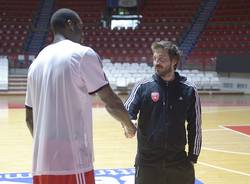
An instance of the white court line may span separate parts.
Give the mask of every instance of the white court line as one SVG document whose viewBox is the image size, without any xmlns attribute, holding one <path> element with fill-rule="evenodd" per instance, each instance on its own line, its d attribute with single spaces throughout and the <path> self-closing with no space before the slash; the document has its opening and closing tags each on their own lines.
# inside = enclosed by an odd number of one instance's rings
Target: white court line
<svg viewBox="0 0 250 184">
<path fill-rule="evenodd" d="M 212 148 L 202 147 L 202 149 L 211 151 L 220 152 L 233 154 L 246 155 L 250 155 L 250 153 L 242 152 L 238 152 L 223 150 L 216 149 Z M 218 127 L 222 127 L 219 129 L 207 129 L 203 130 L 203 132 L 218 131 L 227 131 L 232 129 L 229 129 L 221 125 Z M 237 126 L 249 126 L 247 125 L 234 125 Z M 241 133 L 237 131 L 235 131 L 238 133 Z M 232 126 L 234 126 L 233 124 Z M 244 133 L 243 135 L 245 135 Z"/>
<path fill-rule="evenodd" d="M 242 152 L 237 152 L 224 150 L 214 149 L 212 148 L 202 147 L 202 149 L 212 151 L 226 153 L 233 154 L 246 155 L 250 155 L 250 153 Z"/>
<path fill-rule="evenodd" d="M 202 130 L 202 132 L 206 132 L 217 131 L 225 131 L 227 130 L 221 128 L 219 129 L 206 129 Z"/>
<path fill-rule="evenodd" d="M 225 125 L 220 125 L 218 126 L 226 130 L 233 131 L 231 132 L 237 133 L 241 135 L 243 135 L 250 138 L 250 135 L 248 135 L 244 133 L 238 131 L 225 127 L 226 126 L 230 126 L 232 125 L 227 125 L 223 126 Z M 240 124 L 239 126 L 241 126 Z"/>
<path fill-rule="evenodd" d="M 250 176 L 250 174 L 248 173 L 238 171 L 225 168 L 221 167 L 206 163 L 198 161 L 198 164 L 214 168 L 216 169 L 225 171 L 233 173 L 242 175 L 246 176 Z"/>
<path fill-rule="evenodd" d="M 225 126 L 231 126 L 233 127 L 234 126 L 250 126 L 250 124 L 232 124 L 228 125 Z M 226 125 L 221 125 L 224 126 Z"/>
</svg>

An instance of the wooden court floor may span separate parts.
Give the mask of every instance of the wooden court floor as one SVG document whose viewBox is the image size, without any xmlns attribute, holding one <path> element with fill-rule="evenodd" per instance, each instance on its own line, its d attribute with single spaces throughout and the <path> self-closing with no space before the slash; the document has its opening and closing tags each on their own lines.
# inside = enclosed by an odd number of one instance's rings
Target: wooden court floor
<svg viewBox="0 0 250 184">
<path fill-rule="evenodd" d="M 239 96 L 233 96 L 229 95 L 223 96 L 218 95 L 214 96 L 202 96 L 203 145 L 198 164 L 195 165 L 196 173 L 196 178 L 206 184 L 250 184 L 250 96 L 245 95 Z M 31 168 L 32 148 L 32 140 L 25 123 L 25 115 L 23 107 L 24 100 L 24 96 L 0 96 L 0 173 L 25 172 L 29 172 Z M 120 124 L 113 119 L 102 107 L 93 108 L 94 126 L 95 169 L 129 168 L 133 167 L 134 158 L 136 150 L 136 139 L 126 139 L 123 134 Z M 238 125 L 241 131 L 238 131 L 233 128 Z M 98 99 L 94 101 L 98 104 Z"/>
</svg>

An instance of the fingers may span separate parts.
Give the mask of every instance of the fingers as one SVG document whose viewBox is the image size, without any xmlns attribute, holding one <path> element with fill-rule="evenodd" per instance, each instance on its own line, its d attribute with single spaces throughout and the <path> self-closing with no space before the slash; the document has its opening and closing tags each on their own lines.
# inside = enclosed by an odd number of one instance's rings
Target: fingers
<svg viewBox="0 0 250 184">
<path fill-rule="evenodd" d="M 127 138 L 131 138 L 135 136 L 136 132 L 136 128 L 137 127 L 133 126 L 129 128 L 128 127 L 124 127 L 124 131 L 125 135 Z"/>
<path fill-rule="evenodd" d="M 137 120 L 131 120 L 131 122 L 135 125 L 136 129 L 138 127 L 138 123 Z"/>
</svg>

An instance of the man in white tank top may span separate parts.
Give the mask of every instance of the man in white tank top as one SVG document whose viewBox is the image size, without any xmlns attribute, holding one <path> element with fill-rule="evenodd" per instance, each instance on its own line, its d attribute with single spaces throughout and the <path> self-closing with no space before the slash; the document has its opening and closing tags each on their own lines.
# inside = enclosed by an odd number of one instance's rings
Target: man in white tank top
<svg viewBox="0 0 250 184">
<path fill-rule="evenodd" d="M 60 9 L 53 14 L 51 18 L 51 25 L 54 35 L 54 42 L 42 50 L 29 68 L 26 98 L 26 121 L 34 140 L 33 148 L 33 183 L 38 184 L 94 184 L 93 159 L 92 117 L 92 94 L 97 93 L 105 104 L 108 112 L 121 122 L 127 137 L 134 137 L 136 129 L 129 119 L 127 112 L 118 96 L 112 91 L 103 71 L 99 57 L 93 49 L 79 44 L 81 39 L 82 21 L 77 13 L 68 9 Z"/>
</svg>

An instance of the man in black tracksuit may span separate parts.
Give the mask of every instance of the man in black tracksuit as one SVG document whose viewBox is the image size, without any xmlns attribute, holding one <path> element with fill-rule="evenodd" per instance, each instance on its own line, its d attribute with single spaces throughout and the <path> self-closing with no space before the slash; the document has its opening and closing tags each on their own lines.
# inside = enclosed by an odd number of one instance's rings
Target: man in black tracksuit
<svg viewBox="0 0 250 184">
<path fill-rule="evenodd" d="M 193 164 L 197 162 L 201 147 L 201 111 L 200 100 L 196 88 L 183 77 L 178 74 L 175 70 L 180 59 L 180 52 L 176 45 L 168 41 L 154 42 L 151 47 L 153 52 L 153 62 L 155 69 L 155 74 L 149 79 L 139 82 L 134 88 L 125 103 L 131 119 L 136 120 L 138 112 L 139 114 L 137 133 L 138 146 L 135 164 L 136 171 L 135 178 L 135 184 L 195 184 L 195 179 L 194 168 Z M 188 153 L 185 152 L 185 144 L 188 144 Z"/>
</svg>

